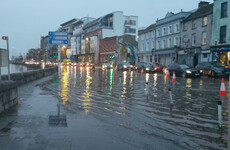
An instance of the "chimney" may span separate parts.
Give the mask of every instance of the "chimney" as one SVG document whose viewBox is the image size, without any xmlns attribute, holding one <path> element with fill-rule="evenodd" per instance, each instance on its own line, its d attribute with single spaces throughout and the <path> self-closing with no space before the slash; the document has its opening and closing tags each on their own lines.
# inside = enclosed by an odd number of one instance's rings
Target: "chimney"
<svg viewBox="0 0 230 150">
<path fill-rule="evenodd" d="M 200 1 L 199 6 L 198 4 L 198 8 L 204 7 L 210 4 L 209 2 L 204 1 Z"/>
</svg>

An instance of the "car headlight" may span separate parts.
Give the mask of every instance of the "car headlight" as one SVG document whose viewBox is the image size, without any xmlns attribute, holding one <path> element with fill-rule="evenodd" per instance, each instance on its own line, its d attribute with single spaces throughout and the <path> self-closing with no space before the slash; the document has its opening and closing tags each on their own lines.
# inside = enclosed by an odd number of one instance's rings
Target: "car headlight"
<svg viewBox="0 0 230 150">
<path fill-rule="evenodd" d="M 154 70 L 157 70 L 157 68 L 154 68 Z"/>
<path fill-rule="evenodd" d="M 146 68 L 146 70 L 151 70 L 148 68 Z"/>
<path fill-rule="evenodd" d="M 122 67 L 127 68 L 127 66 L 125 65 Z"/>
<path fill-rule="evenodd" d="M 192 72 L 188 70 L 187 69 L 186 73 L 191 74 Z"/>
<path fill-rule="evenodd" d="M 110 65 L 110 67 L 113 67 L 113 65 Z"/>
<path fill-rule="evenodd" d="M 200 74 L 201 73 L 204 71 L 200 70 Z"/>
</svg>

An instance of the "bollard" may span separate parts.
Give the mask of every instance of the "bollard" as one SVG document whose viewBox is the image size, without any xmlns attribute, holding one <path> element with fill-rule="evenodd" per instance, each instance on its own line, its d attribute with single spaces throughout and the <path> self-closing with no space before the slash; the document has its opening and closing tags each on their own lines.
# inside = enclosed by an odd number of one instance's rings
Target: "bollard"
<svg viewBox="0 0 230 150">
<path fill-rule="evenodd" d="M 168 92 L 169 90 L 170 103 L 171 104 L 173 104 L 172 93 L 172 91 L 170 87 L 169 89 Z"/>
<path fill-rule="evenodd" d="M 222 102 L 220 101 L 218 101 L 218 120 L 219 126 L 221 129 L 222 125 Z"/>
</svg>

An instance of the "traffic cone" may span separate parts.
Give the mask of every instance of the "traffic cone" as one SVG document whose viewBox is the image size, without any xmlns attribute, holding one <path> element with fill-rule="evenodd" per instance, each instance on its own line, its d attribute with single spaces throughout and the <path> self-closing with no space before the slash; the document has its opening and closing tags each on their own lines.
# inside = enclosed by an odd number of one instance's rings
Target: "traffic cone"
<svg viewBox="0 0 230 150">
<path fill-rule="evenodd" d="M 173 77 L 172 81 L 175 82 L 176 82 L 175 70 L 174 72 L 173 70 Z"/>
<path fill-rule="evenodd" d="M 141 74 L 142 75 L 144 75 L 144 71 L 142 67 Z"/>
<path fill-rule="evenodd" d="M 220 97 L 226 97 L 226 92 L 225 87 L 224 78 L 222 78 L 222 80 L 220 90 Z"/>
<path fill-rule="evenodd" d="M 129 68 L 129 74 L 131 74 L 131 68 Z"/>
<path fill-rule="evenodd" d="M 166 73 L 167 71 L 167 73 L 166 77 L 169 78 L 170 77 L 169 73 L 169 69 L 167 69 Z"/>
</svg>

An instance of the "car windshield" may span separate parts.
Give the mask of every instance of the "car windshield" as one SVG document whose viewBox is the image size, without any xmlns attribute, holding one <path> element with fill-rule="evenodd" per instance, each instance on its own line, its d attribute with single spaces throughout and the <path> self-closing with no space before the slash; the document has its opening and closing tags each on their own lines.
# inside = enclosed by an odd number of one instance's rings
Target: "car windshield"
<svg viewBox="0 0 230 150">
<path fill-rule="evenodd" d="M 129 62 L 123 62 L 123 65 L 130 65 Z"/>
<path fill-rule="evenodd" d="M 151 64 L 146 64 L 143 66 L 148 67 L 153 67 L 153 65 Z"/>
<path fill-rule="evenodd" d="M 154 63 L 154 65 L 159 66 L 164 66 L 158 63 Z"/>
<path fill-rule="evenodd" d="M 214 62 L 215 63 L 210 63 L 215 67 L 224 67 L 226 66 L 220 63 Z"/>
<path fill-rule="evenodd" d="M 182 64 L 184 65 L 180 65 L 180 66 L 182 69 L 186 69 L 191 68 L 189 66 Z"/>
</svg>

